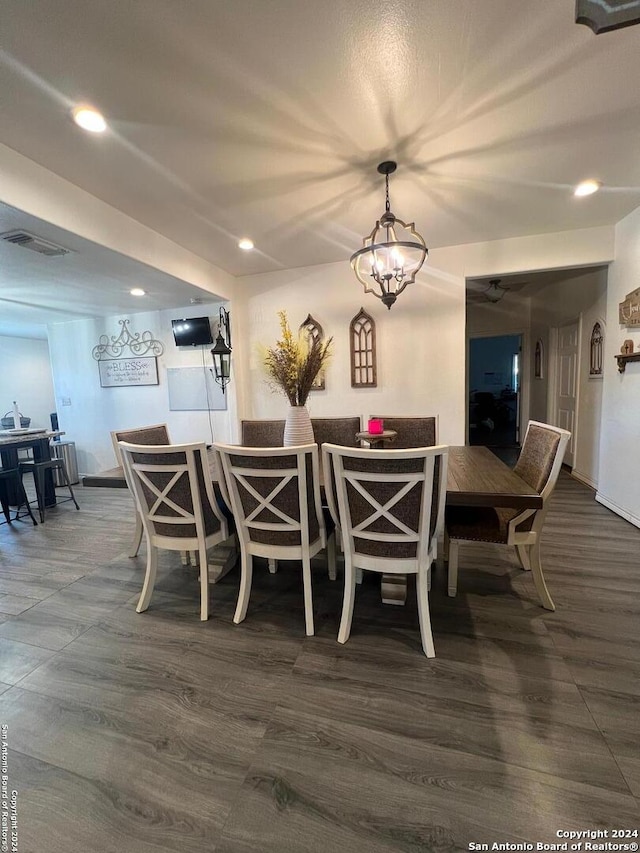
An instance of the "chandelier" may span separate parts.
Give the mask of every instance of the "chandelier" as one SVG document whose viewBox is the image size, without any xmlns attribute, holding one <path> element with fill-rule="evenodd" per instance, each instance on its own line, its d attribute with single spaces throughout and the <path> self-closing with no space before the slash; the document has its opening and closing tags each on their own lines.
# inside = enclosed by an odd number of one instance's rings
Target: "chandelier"
<svg viewBox="0 0 640 853">
<path fill-rule="evenodd" d="M 413 283 L 428 254 L 424 239 L 415 229 L 415 223 L 406 223 L 395 216 L 390 209 L 389 186 L 389 175 L 396 171 L 397 165 L 394 161 L 386 161 L 378 164 L 377 171 L 385 176 L 386 192 L 385 211 L 382 215 L 369 235 L 363 239 L 363 247 L 352 255 L 350 261 L 355 274 L 363 286 L 366 293 L 372 293 L 390 309 L 399 295 L 409 284 Z"/>
</svg>

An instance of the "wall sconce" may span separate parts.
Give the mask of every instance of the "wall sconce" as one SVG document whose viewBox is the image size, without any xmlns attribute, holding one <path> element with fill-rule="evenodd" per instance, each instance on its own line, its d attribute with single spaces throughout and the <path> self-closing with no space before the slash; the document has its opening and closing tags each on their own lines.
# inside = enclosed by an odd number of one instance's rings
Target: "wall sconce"
<svg viewBox="0 0 640 853">
<path fill-rule="evenodd" d="M 229 312 L 220 306 L 219 313 L 218 333 L 214 346 L 211 351 L 214 367 L 214 374 L 215 380 L 221 387 L 224 394 L 225 389 L 230 380 L 231 358 L 231 337 Z"/>
</svg>

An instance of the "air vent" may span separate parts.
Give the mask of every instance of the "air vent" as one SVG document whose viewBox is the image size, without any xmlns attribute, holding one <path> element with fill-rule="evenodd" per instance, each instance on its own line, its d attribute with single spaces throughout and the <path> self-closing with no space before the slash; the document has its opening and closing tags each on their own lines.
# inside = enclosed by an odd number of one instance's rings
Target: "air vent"
<svg viewBox="0 0 640 853">
<path fill-rule="evenodd" d="M 45 240 L 28 232 L 20 230 L 16 230 L 0 234 L 0 238 L 6 241 L 33 251 L 43 255 L 51 257 L 60 256 L 68 254 L 71 250 Z"/>
</svg>

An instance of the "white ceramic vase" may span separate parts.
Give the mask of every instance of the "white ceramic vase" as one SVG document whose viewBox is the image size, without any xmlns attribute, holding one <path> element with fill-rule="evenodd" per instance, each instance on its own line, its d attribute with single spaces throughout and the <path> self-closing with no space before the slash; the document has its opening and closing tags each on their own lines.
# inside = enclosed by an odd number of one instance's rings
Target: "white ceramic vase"
<svg viewBox="0 0 640 853">
<path fill-rule="evenodd" d="M 283 442 L 284 446 L 293 446 L 314 443 L 315 439 L 309 414 L 306 406 L 290 406 L 286 417 Z"/>
</svg>

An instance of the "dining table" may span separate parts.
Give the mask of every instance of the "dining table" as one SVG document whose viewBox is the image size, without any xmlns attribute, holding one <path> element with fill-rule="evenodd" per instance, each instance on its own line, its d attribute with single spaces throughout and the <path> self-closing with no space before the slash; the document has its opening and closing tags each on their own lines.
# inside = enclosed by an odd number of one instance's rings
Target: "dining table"
<svg viewBox="0 0 640 853">
<path fill-rule="evenodd" d="M 25 429 L 23 430 L 14 430 L 0 431 L 0 459 L 3 469 L 16 469 L 20 461 L 17 451 L 25 449 L 32 449 L 34 461 L 39 462 L 51 459 L 50 441 L 66 433 L 61 431 Z M 52 471 L 48 470 L 45 473 L 45 507 L 55 506 L 56 500 L 56 494 Z M 21 499 L 12 483 L 7 483 L 7 497 L 9 505 L 16 506 Z"/>
<path fill-rule="evenodd" d="M 526 509 L 542 509 L 543 503 L 542 496 L 488 448 L 483 446 L 449 446 L 445 506 L 457 506 Z M 407 575 L 382 575 L 382 601 L 387 604 L 403 605 L 406 601 L 407 587 Z"/>
</svg>

